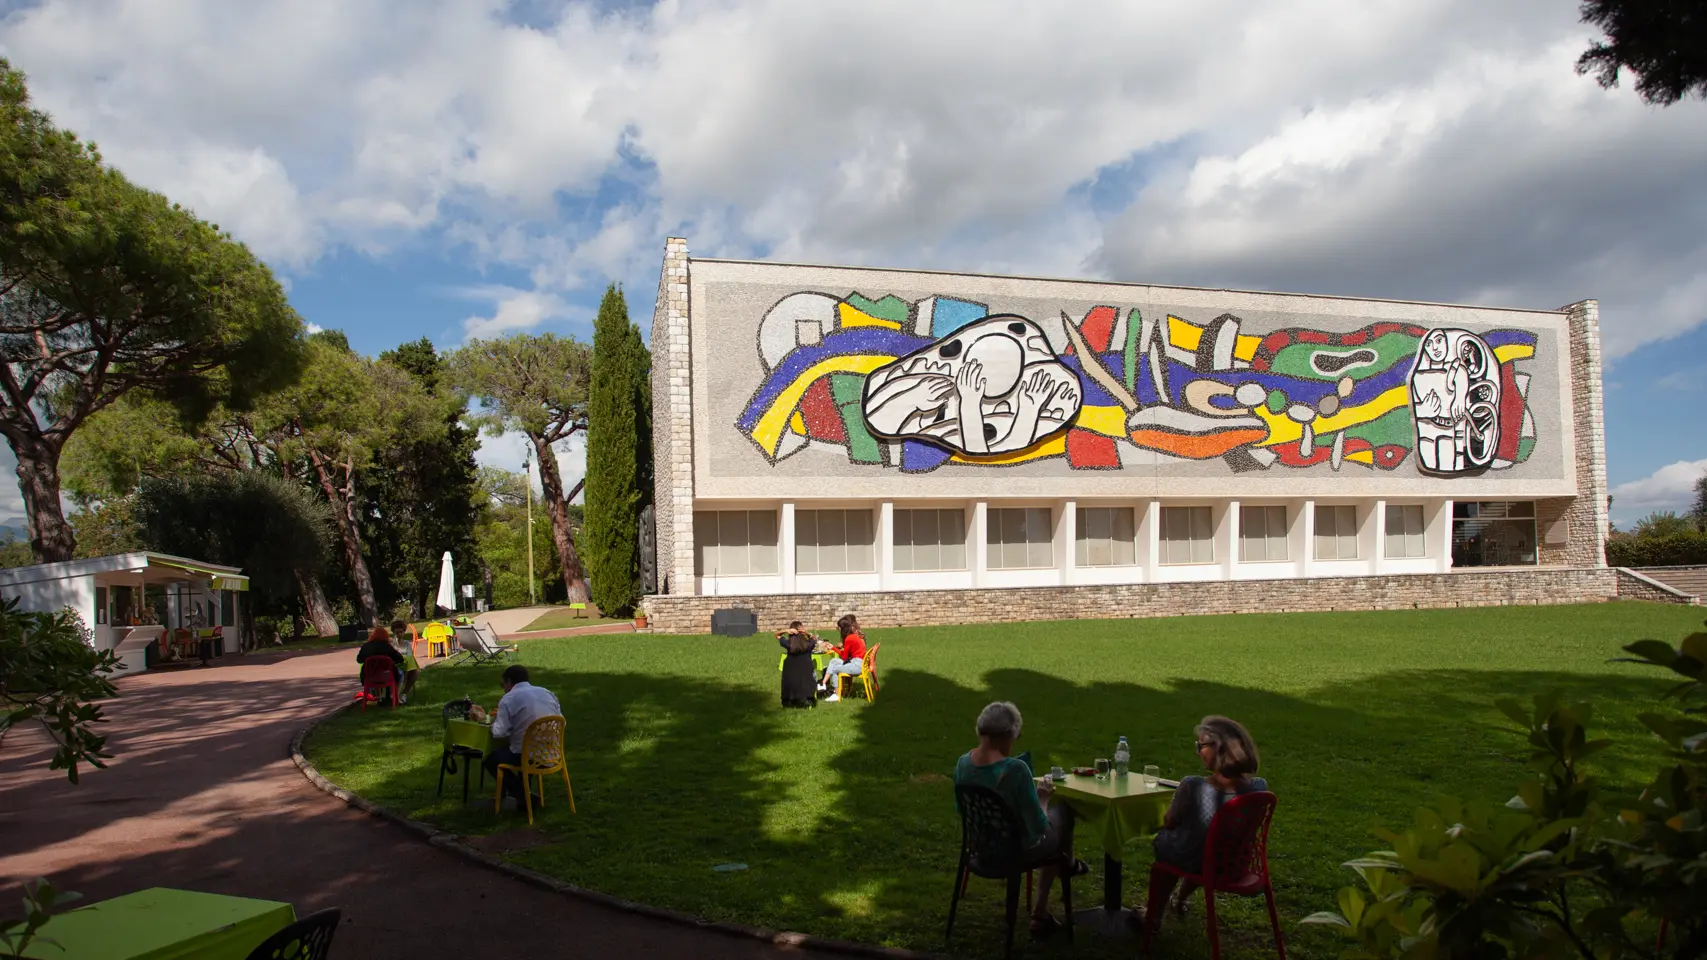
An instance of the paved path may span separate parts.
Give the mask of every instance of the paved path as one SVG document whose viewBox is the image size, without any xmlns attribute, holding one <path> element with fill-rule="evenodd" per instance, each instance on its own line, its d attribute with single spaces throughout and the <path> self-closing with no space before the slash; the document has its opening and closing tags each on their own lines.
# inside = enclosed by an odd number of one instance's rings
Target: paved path
<svg viewBox="0 0 1707 960">
<path fill-rule="evenodd" d="M 0 760 L 0 917 L 16 912 L 16 883 L 42 874 L 93 902 L 154 885 L 292 902 L 299 915 L 334 906 L 343 908 L 344 922 L 333 948 L 334 957 L 476 957 L 493 953 L 516 957 L 645 956 L 732 958 L 808 957 L 816 954 L 636 916 L 545 891 L 442 851 L 393 825 L 360 813 L 311 786 L 288 757 L 294 732 L 353 694 L 350 652 L 224 657 L 213 668 L 150 673 L 120 681 L 121 697 L 107 706 L 110 768 L 85 772 L 79 787 L 47 768 L 46 739 L 23 730 L 7 738 Z"/>
<path fill-rule="evenodd" d="M 474 617 L 475 622 L 490 625 L 494 632 L 501 636 L 517 632 L 531 623 L 541 615 L 561 608 L 551 606 L 532 607 L 497 610 L 479 614 Z"/>
</svg>

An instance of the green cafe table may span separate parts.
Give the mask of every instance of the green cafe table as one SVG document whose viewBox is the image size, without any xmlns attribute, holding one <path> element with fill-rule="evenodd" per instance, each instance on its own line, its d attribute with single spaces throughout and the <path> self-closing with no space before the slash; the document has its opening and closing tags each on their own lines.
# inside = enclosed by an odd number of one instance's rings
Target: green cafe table
<svg viewBox="0 0 1707 960">
<path fill-rule="evenodd" d="M 255 947 L 297 919 L 290 903 L 233 897 L 166 888 L 151 888 L 52 916 L 39 935 L 57 941 L 58 946 L 35 939 L 23 955 L 44 960 L 233 960 L 244 960 Z"/>
<path fill-rule="evenodd" d="M 1107 781 L 1071 773 L 1055 786 L 1054 796 L 1068 804 L 1076 817 L 1074 843 L 1099 842 L 1104 853 L 1105 888 L 1103 905 L 1075 912 L 1075 923 L 1084 924 L 1106 935 L 1116 936 L 1132 933 L 1133 913 L 1122 905 L 1121 891 L 1124 848 L 1130 839 L 1154 833 L 1162 827 L 1164 815 L 1175 792 L 1173 786 L 1159 783 L 1155 788 L 1146 789 L 1143 776 L 1137 772 L 1121 778 L 1112 774 Z"/>
<path fill-rule="evenodd" d="M 462 797 L 465 805 L 468 799 L 468 777 L 471 767 L 482 760 L 492 750 L 492 737 L 490 724 L 461 719 L 451 718 L 445 724 L 438 791 L 442 795 L 444 773 L 456 774 L 456 759 L 460 758 L 465 762 L 462 771 Z M 481 776 L 483 786 L 484 769 Z"/>
<path fill-rule="evenodd" d="M 832 651 L 824 653 L 815 653 L 811 655 L 816 673 L 821 675 L 828 663 L 835 655 Z M 783 670 L 788 655 L 785 651 L 779 660 L 779 673 Z"/>
</svg>

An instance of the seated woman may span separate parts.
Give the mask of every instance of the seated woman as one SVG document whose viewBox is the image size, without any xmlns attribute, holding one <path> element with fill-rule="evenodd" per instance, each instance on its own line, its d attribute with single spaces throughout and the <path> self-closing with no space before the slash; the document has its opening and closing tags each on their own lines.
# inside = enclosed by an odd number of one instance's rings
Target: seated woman
<svg viewBox="0 0 1707 960">
<path fill-rule="evenodd" d="M 826 665 L 823 676 L 824 698 L 826 702 L 835 702 L 839 700 L 838 690 L 841 676 L 858 677 L 862 672 L 867 646 L 855 615 L 847 614 L 839 619 L 838 626 L 841 637 L 840 645 L 832 648 L 834 655 Z"/>
<path fill-rule="evenodd" d="M 408 698 L 401 693 L 406 657 L 392 645 L 390 636 L 384 627 L 375 627 L 369 638 L 358 650 L 356 659 L 359 665 L 372 656 L 384 656 L 391 659 L 398 684 L 399 702 L 406 703 Z"/>
<path fill-rule="evenodd" d="M 1044 936 L 1060 925 L 1048 912 L 1048 893 L 1062 866 L 1070 864 L 1071 876 L 1081 875 L 1089 870 L 1085 863 L 1072 857 L 1073 816 L 1064 803 L 1051 802 L 1054 786 L 1051 780 L 1034 783 L 1030 766 L 1010 756 L 1023 724 L 1018 707 L 1006 701 L 990 703 L 980 714 L 975 727 L 980 743 L 957 761 L 954 783 L 981 786 L 995 791 L 1017 815 L 1024 833 L 1025 863 L 1041 870 L 1035 904 L 1027 907 L 1032 911 L 1031 930 L 1034 936 Z"/>
<path fill-rule="evenodd" d="M 391 634 L 405 657 L 401 665 L 403 672 L 403 679 L 400 688 L 400 699 L 406 703 L 417 681 L 420 669 L 418 662 L 414 655 L 414 644 L 404 638 L 410 631 L 409 625 L 405 621 L 397 620 L 391 623 Z"/>
<path fill-rule="evenodd" d="M 815 669 L 812 654 L 818 639 L 803 629 L 800 621 L 794 621 L 788 630 L 777 635 L 780 644 L 786 652 L 782 666 L 781 691 L 781 700 L 784 707 L 810 708 L 816 705 Z"/>
<path fill-rule="evenodd" d="M 1205 716 L 1194 732 L 1198 756 L 1208 775 L 1183 777 L 1165 816 L 1163 828 L 1152 841 L 1157 859 L 1193 873 L 1201 872 L 1206 839 L 1215 813 L 1225 801 L 1239 795 L 1269 789 L 1265 779 L 1254 776 L 1259 766 L 1259 752 L 1246 728 L 1227 717 Z M 1197 887 L 1189 882 L 1182 885 L 1172 904 L 1175 914 L 1184 915 L 1188 897 Z M 1176 878 L 1166 874 L 1157 902 L 1165 901 Z"/>
</svg>

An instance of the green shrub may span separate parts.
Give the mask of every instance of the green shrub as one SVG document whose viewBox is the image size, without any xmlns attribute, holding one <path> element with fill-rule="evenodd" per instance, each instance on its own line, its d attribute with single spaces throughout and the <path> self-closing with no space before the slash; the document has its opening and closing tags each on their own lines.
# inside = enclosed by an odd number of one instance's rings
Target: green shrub
<svg viewBox="0 0 1707 960">
<path fill-rule="evenodd" d="M 1612 566 L 1633 567 L 1701 565 L 1707 564 L 1707 532 L 1693 531 L 1651 537 L 1628 535 L 1613 536 L 1606 543 L 1607 562 Z"/>
<path fill-rule="evenodd" d="M 97 652 L 91 645 L 88 628 L 74 611 L 66 609 L 57 614 L 19 611 L 17 598 L 0 599 L 0 744 L 13 727 L 27 723 L 38 724 L 56 745 L 50 769 L 65 769 L 71 782 L 77 783 L 79 762 L 103 768 L 105 738 L 94 733 L 93 725 L 102 721 L 101 709 L 94 701 L 117 695 L 108 678 L 120 665 L 112 651 Z"/>
</svg>

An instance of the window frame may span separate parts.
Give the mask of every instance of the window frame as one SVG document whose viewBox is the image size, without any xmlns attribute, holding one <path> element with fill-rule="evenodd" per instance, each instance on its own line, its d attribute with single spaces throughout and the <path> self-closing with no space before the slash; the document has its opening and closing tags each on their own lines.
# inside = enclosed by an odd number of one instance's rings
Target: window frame
<svg viewBox="0 0 1707 960">
<path fill-rule="evenodd" d="M 1390 503 L 1385 503 L 1382 535 L 1382 558 L 1387 559 L 1424 559 L 1428 558 L 1427 514 L 1425 505 L 1418 503 Z M 1401 520 L 1401 530 L 1397 533 L 1392 529 L 1396 511 Z M 1396 537 L 1403 546 L 1402 552 L 1396 553 L 1391 549 Z M 1413 533 L 1408 530 L 1410 523 L 1405 518 L 1414 516 L 1417 530 Z M 1411 552 L 1411 541 L 1414 536 L 1418 552 Z"/>
<path fill-rule="evenodd" d="M 779 575 L 781 571 L 781 530 L 780 507 L 758 508 L 728 507 L 693 511 L 695 578 L 719 580 L 732 577 L 766 577 Z M 745 568 L 738 572 L 724 571 L 725 529 L 725 516 L 742 515 L 743 534 L 741 547 L 745 550 Z M 769 544 L 753 544 L 751 535 L 753 515 L 769 517 L 771 535 Z M 754 547 L 768 548 L 770 569 L 754 572 L 753 568 Z M 717 534 L 713 542 L 707 543 L 700 520 L 701 516 L 714 516 Z M 705 567 L 705 552 L 708 546 L 717 550 L 718 561 L 708 571 Z"/>
<path fill-rule="evenodd" d="M 966 507 L 893 506 L 891 513 L 891 528 L 889 536 L 891 555 L 891 569 L 898 574 L 961 572 L 970 570 L 970 522 Z M 915 514 L 932 513 L 937 533 L 929 543 L 921 543 L 913 538 Z M 959 542 L 945 541 L 941 535 L 943 515 L 953 515 L 958 517 Z M 939 560 L 935 566 L 919 566 L 913 561 L 920 546 L 935 548 Z M 959 566 L 945 565 L 941 558 L 945 547 L 959 548 Z M 903 524 L 902 514 L 907 514 L 905 521 L 908 537 L 905 547 L 906 566 L 900 562 L 903 546 L 900 535 Z"/>
<path fill-rule="evenodd" d="M 1141 518 L 1138 508 L 1130 505 L 1092 503 L 1087 505 L 1075 504 L 1074 554 L 1075 567 L 1100 569 L 1134 567 L 1139 565 L 1138 534 Z M 1092 512 L 1105 515 L 1107 536 L 1089 537 L 1086 530 L 1093 525 L 1089 521 Z M 1106 544 L 1108 562 L 1095 562 L 1093 552 L 1098 542 Z M 1120 537 L 1120 513 L 1127 515 L 1129 537 Z"/>
<path fill-rule="evenodd" d="M 1357 504 L 1314 503 L 1313 507 L 1314 517 L 1312 556 L 1314 560 L 1325 562 L 1355 561 L 1361 559 L 1360 528 Z M 1335 556 L 1324 556 L 1322 549 L 1323 540 L 1322 523 L 1324 510 L 1332 512 L 1334 532 L 1328 536 L 1335 544 Z M 1343 511 L 1349 511 L 1351 519 L 1351 529 L 1349 535 L 1339 529 Z M 1339 552 L 1349 540 L 1352 552 L 1349 557 Z"/>
<path fill-rule="evenodd" d="M 814 575 L 823 574 L 864 574 L 875 573 L 878 567 L 877 546 L 877 514 L 871 507 L 820 507 L 802 508 L 797 505 L 794 511 L 794 561 L 796 574 Z M 821 541 L 826 513 L 839 515 L 842 536 L 840 544 L 828 544 Z M 802 520 L 809 517 L 812 529 L 813 569 L 807 570 L 802 565 Z M 823 563 L 826 547 L 840 547 L 842 569 L 825 569 Z M 852 517 L 862 515 L 865 519 L 867 540 L 856 543 L 850 532 Z M 864 547 L 867 552 L 865 567 L 854 567 L 852 558 L 856 547 Z"/>
<path fill-rule="evenodd" d="M 1198 504 L 1159 505 L 1157 520 L 1157 554 L 1156 561 L 1158 566 L 1199 566 L 1217 563 L 1214 506 Z M 1188 535 L 1184 540 L 1169 537 L 1169 533 L 1183 511 Z M 1175 543 L 1187 543 L 1188 558 L 1183 560 L 1169 559 L 1169 545 Z M 1201 539 L 1196 536 L 1199 518 L 1205 518 L 1207 536 Z M 1205 543 L 1206 557 L 1199 560 L 1197 546 Z M 1170 524 L 1170 516 L 1177 518 Z"/>
<path fill-rule="evenodd" d="M 1240 503 L 1240 524 L 1239 563 L 1246 564 L 1281 563 L 1291 562 L 1290 549 L 1291 520 L 1289 506 L 1285 504 Z M 1254 540 L 1262 545 L 1264 556 L 1260 558 L 1251 558 L 1250 546 L 1253 541 L 1249 534 L 1251 528 L 1249 511 L 1260 511 L 1264 519 L 1263 525 L 1264 529 L 1263 536 Z M 1274 511 L 1279 511 L 1280 525 L 1278 536 L 1272 528 Z M 1277 541 L 1280 545 L 1281 555 L 1277 557 L 1269 555 L 1271 546 Z"/>
<path fill-rule="evenodd" d="M 1056 524 L 1059 520 L 1052 505 L 985 505 L 985 570 L 1024 570 L 1055 569 L 1060 565 L 1055 553 Z M 1045 538 L 1041 540 L 1030 539 L 1040 514 Z M 1015 548 L 1023 552 L 1023 563 L 1008 563 L 1008 555 Z M 1017 533 L 1026 539 L 1008 540 L 1008 536 Z M 1017 526 L 1010 530 L 1010 520 L 1017 520 Z M 997 555 L 1001 555 L 1002 563 L 995 562 Z M 992 536 L 999 531 L 1002 540 Z M 1046 557 L 1047 562 L 1037 562 Z"/>
</svg>

